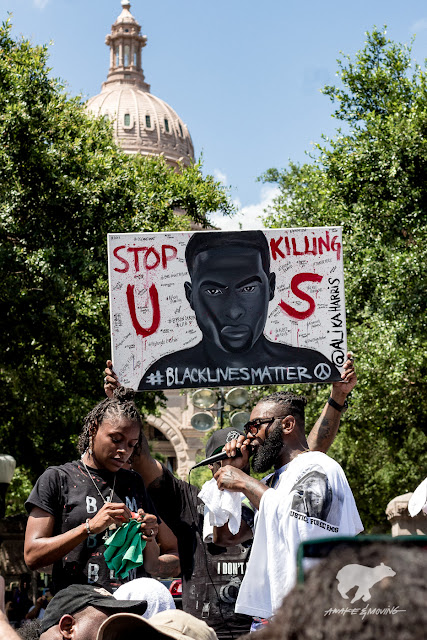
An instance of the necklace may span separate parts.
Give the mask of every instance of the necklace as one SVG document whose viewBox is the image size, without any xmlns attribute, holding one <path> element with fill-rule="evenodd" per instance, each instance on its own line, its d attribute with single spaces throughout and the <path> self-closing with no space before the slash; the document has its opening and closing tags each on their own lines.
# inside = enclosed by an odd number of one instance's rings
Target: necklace
<svg viewBox="0 0 427 640">
<path fill-rule="evenodd" d="M 95 482 L 95 481 L 82 457 L 81 460 L 85 469 L 95 488 L 105 505 L 109 501 L 111 504 L 114 493 L 116 481 L 116 473 L 114 476 L 113 486 L 110 492 L 110 494 L 106 499 L 102 494 Z M 113 523 L 107 529 L 103 537 L 104 540 L 107 540 L 108 538 L 115 529 L 117 529 L 117 525 Z"/>
</svg>

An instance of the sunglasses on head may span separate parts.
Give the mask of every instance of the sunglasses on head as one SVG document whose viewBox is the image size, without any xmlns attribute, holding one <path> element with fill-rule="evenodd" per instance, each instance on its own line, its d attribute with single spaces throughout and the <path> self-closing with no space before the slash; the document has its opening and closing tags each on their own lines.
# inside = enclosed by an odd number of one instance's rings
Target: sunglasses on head
<svg viewBox="0 0 427 640">
<path fill-rule="evenodd" d="M 276 417 L 272 417 L 262 419 L 260 418 L 249 421 L 245 424 L 243 428 L 246 435 L 250 434 L 255 435 L 257 434 L 260 428 L 263 424 L 267 424 L 269 428 L 270 425 L 276 420 L 284 418 L 288 416 L 280 416 Z"/>
</svg>

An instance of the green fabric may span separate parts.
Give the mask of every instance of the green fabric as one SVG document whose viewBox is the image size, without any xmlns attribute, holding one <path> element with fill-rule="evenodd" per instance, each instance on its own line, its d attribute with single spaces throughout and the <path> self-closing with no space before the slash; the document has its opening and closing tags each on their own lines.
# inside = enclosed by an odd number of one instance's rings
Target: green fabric
<svg viewBox="0 0 427 640">
<path fill-rule="evenodd" d="M 106 548 L 104 556 L 107 566 L 114 571 L 115 576 L 119 578 L 126 578 L 132 568 L 140 567 L 143 563 L 143 551 L 147 543 L 142 539 L 140 529 L 140 523 L 133 519 L 127 523 L 118 528 L 113 535 L 108 538 L 105 543 Z"/>
<path fill-rule="evenodd" d="M 242 505 L 243 505 L 247 506 L 253 513 L 255 511 L 254 507 L 247 497 L 245 497 L 242 501 Z"/>
</svg>

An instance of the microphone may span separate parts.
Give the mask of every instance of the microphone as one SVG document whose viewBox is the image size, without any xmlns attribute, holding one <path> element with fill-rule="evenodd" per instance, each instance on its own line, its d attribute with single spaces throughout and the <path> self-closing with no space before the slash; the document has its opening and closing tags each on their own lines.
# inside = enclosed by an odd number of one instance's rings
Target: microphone
<svg viewBox="0 0 427 640">
<path fill-rule="evenodd" d="M 228 458 L 226 451 L 222 451 L 218 453 L 203 460 L 192 467 L 191 470 L 195 469 L 199 467 L 204 466 L 215 463 L 215 462 L 219 462 Z M 240 448 L 236 448 L 236 457 L 242 456 Z M 250 455 L 252 454 L 251 447 L 247 447 L 250 449 Z"/>
</svg>

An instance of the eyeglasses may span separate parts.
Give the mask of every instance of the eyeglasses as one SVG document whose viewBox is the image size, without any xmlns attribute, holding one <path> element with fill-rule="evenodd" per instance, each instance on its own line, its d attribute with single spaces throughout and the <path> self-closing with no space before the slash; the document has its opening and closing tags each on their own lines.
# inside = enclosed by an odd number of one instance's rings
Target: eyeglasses
<svg viewBox="0 0 427 640">
<path fill-rule="evenodd" d="M 268 424 L 267 430 L 275 420 L 280 419 L 287 417 L 288 416 L 280 416 L 278 417 L 273 417 L 261 419 L 262 418 L 255 419 L 250 421 L 245 424 L 243 428 L 246 434 L 251 433 L 252 435 L 256 435 L 263 424 Z"/>
</svg>

